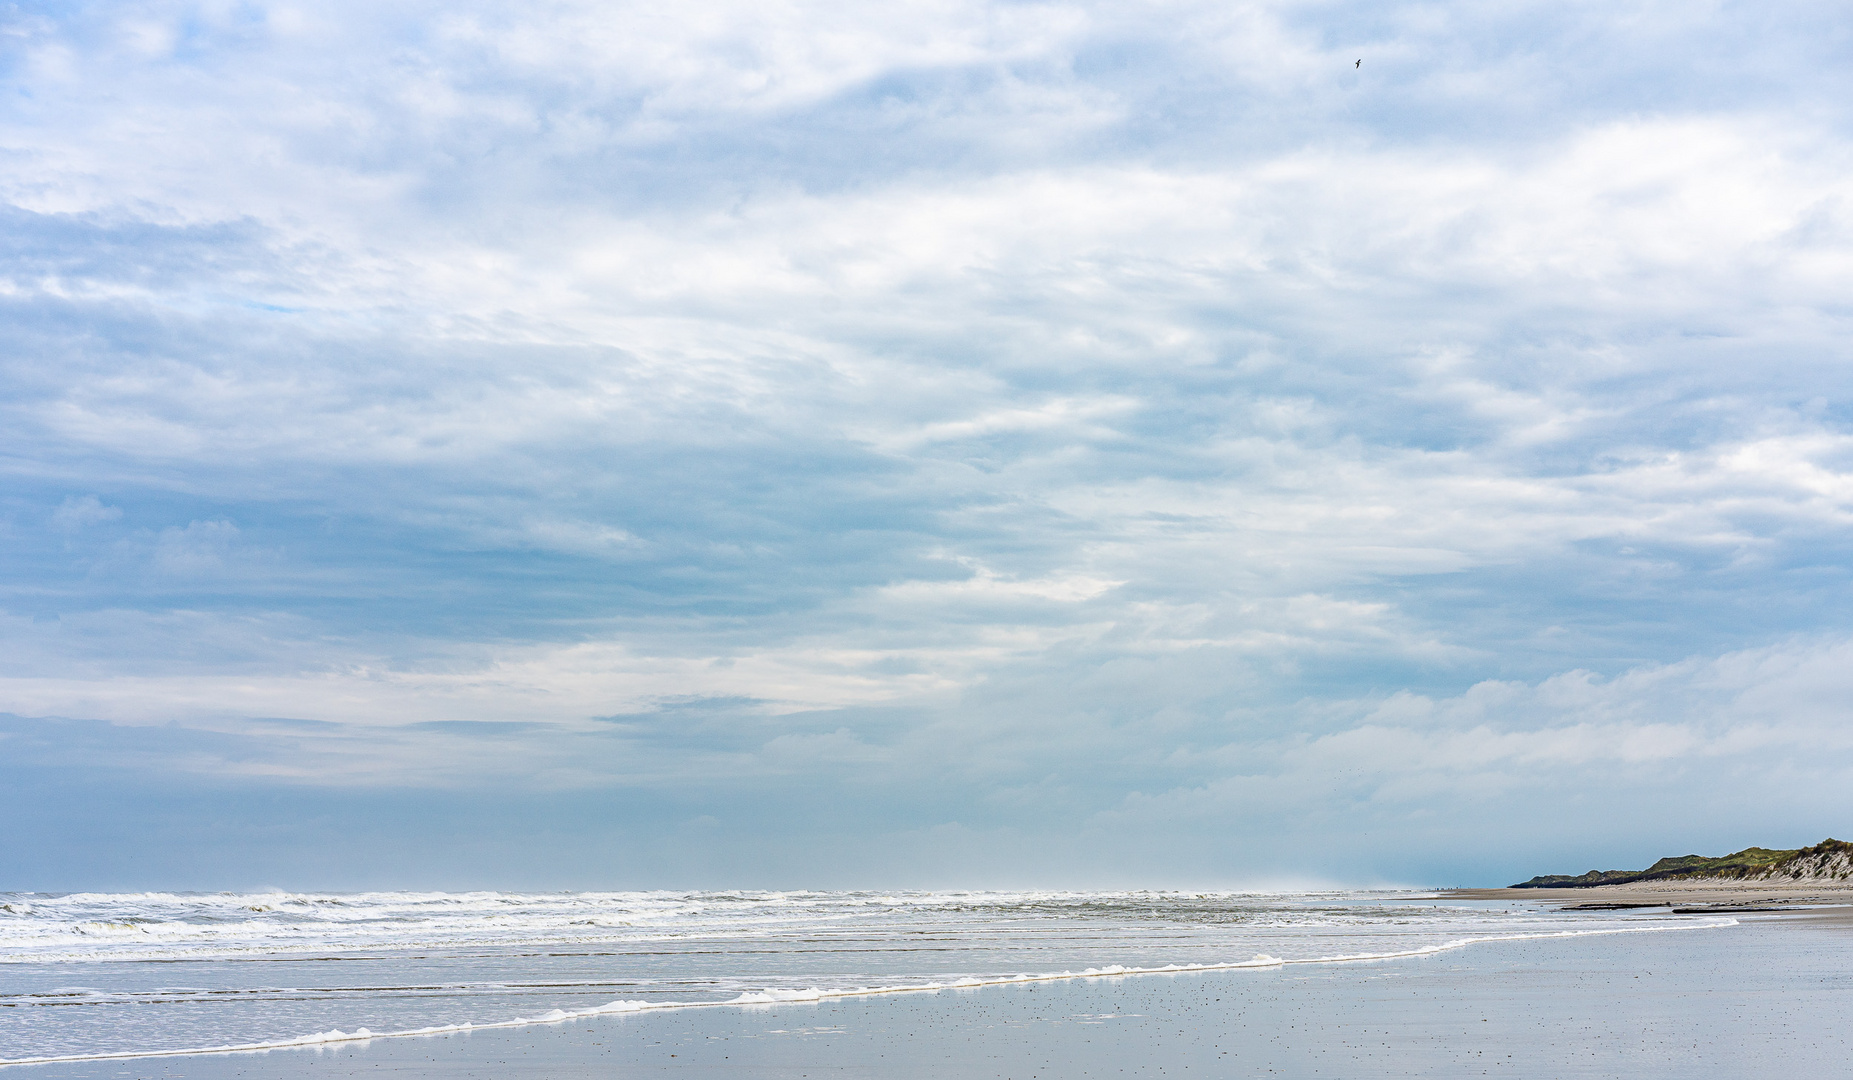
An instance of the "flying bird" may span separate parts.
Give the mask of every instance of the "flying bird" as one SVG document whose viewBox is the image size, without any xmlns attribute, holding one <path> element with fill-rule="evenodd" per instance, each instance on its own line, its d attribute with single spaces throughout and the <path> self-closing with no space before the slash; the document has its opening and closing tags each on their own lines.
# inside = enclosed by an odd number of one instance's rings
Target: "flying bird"
<svg viewBox="0 0 1853 1080">
<path fill-rule="evenodd" d="M 1354 69 L 1361 68 L 1361 58 L 1354 63 Z"/>
</svg>

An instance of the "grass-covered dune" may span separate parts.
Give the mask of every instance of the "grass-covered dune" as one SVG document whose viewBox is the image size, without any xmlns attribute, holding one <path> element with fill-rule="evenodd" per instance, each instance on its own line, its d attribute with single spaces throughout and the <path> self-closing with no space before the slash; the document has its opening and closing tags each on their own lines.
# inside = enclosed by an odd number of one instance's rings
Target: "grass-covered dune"
<svg viewBox="0 0 1853 1080">
<path fill-rule="evenodd" d="M 1690 855 L 1663 858 L 1644 870 L 1592 870 L 1580 875 L 1543 875 L 1515 884 L 1513 888 L 1572 888 L 1622 884 L 1645 881 L 1711 879 L 1754 880 L 1846 880 L 1853 876 L 1853 844 L 1829 838 L 1809 848 L 1781 850 L 1753 847 L 1721 857 Z"/>
</svg>

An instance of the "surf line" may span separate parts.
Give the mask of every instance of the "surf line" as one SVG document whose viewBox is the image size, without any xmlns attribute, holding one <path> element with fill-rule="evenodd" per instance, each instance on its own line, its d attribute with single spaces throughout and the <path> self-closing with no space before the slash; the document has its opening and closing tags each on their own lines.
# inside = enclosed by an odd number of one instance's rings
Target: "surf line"
<svg viewBox="0 0 1853 1080">
<path fill-rule="evenodd" d="M 1310 958 L 1285 959 L 1259 954 L 1249 961 L 1145 967 L 1111 966 L 1073 971 L 988 978 L 969 977 L 948 982 L 882 987 L 754 991 L 723 1001 L 617 1001 L 580 1010 L 552 1010 L 538 1016 L 478 1024 L 466 1023 L 378 1033 L 362 1027 L 350 1032 L 335 1030 L 276 1041 L 208 1047 L 0 1059 L 0 1068 L 54 1063 L 253 1053 L 371 1041 L 377 1039 L 422 1037 L 556 1024 L 595 1017 L 659 1011 L 728 1007 L 757 1007 L 894 994 L 925 993 L 1072 980 L 1276 968 L 1298 965 L 1351 963 L 1428 956 L 1483 943 L 1716 929 L 1739 925 L 1738 920 L 1726 917 L 1675 926 L 1628 927 L 1464 938 L 1416 949 Z"/>
</svg>

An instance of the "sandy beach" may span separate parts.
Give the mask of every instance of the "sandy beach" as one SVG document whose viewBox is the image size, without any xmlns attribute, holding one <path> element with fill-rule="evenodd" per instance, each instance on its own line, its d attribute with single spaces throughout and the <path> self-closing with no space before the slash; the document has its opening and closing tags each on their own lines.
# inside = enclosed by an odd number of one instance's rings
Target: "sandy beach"
<svg viewBox="0 0 1853 1080">
<path fill-rule="evenodd" d="M 1515 888 L 1446 890 L 1445 895 L 1471 900 L 1508 900 L 1544 903 L 1566 911 L 1665 910 L 1675 914 L 1780 915 L 1786 920 L 1839 923 L 1853 927 L 1853 881 L 1739 881 L 1719 879 L 1698 879 L 1686 881 L 1658 881 L 1575 888 Z"/>
<path fill-rule="evenodd" d="M 784 1005 L 596 1017 L 550 1026 L 245 1054 L 19 1067 L 4 1072 L 17 1080 L 125 1080 L 129 1078 L 578 1077 L 631 1074 L 701 1077 L 996 1077 L 1011 1080 L 1065 1077 L 1283 1076 L 1780 1077 L 1846 1075 L 1853 1045 L 1844 1010 L 1853 986 L 1853 939 L 1844 928 L 1799 914 L 1745 913 L 1736 926 L 1694 917 L 1693 928 L 1484 943 L 1433 956 L 1346 964 L 1107 979 Z M 1756 890 L 1681 890 L 1677 894 L 1749 898 Z M 1802 896 L 1762 891 L 1798 903 Z"/>
</svg>

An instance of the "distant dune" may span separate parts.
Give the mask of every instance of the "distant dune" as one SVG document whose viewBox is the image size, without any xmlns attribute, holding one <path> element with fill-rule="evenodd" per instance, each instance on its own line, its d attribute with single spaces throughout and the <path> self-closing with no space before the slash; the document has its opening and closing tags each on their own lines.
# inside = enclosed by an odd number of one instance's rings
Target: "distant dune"
<svg viewBox="0 0 1853 1080">
<path fill-rule="evenodd" d="M 1515 884 L 1513 888 L 1570 888 L 1615 885 L 1647 881 L 1715 879 L 1750 881 L 1844 882 L 1853 877 L 1853 844 L 1829 838 L 1809 848 L 1779 850 L 1754 847 L 1718 858 L 1693 855 L 1662 858 L 1644 871 L 1592 870 L 1580 875 L 1543 875 Z"/>
</svg>

